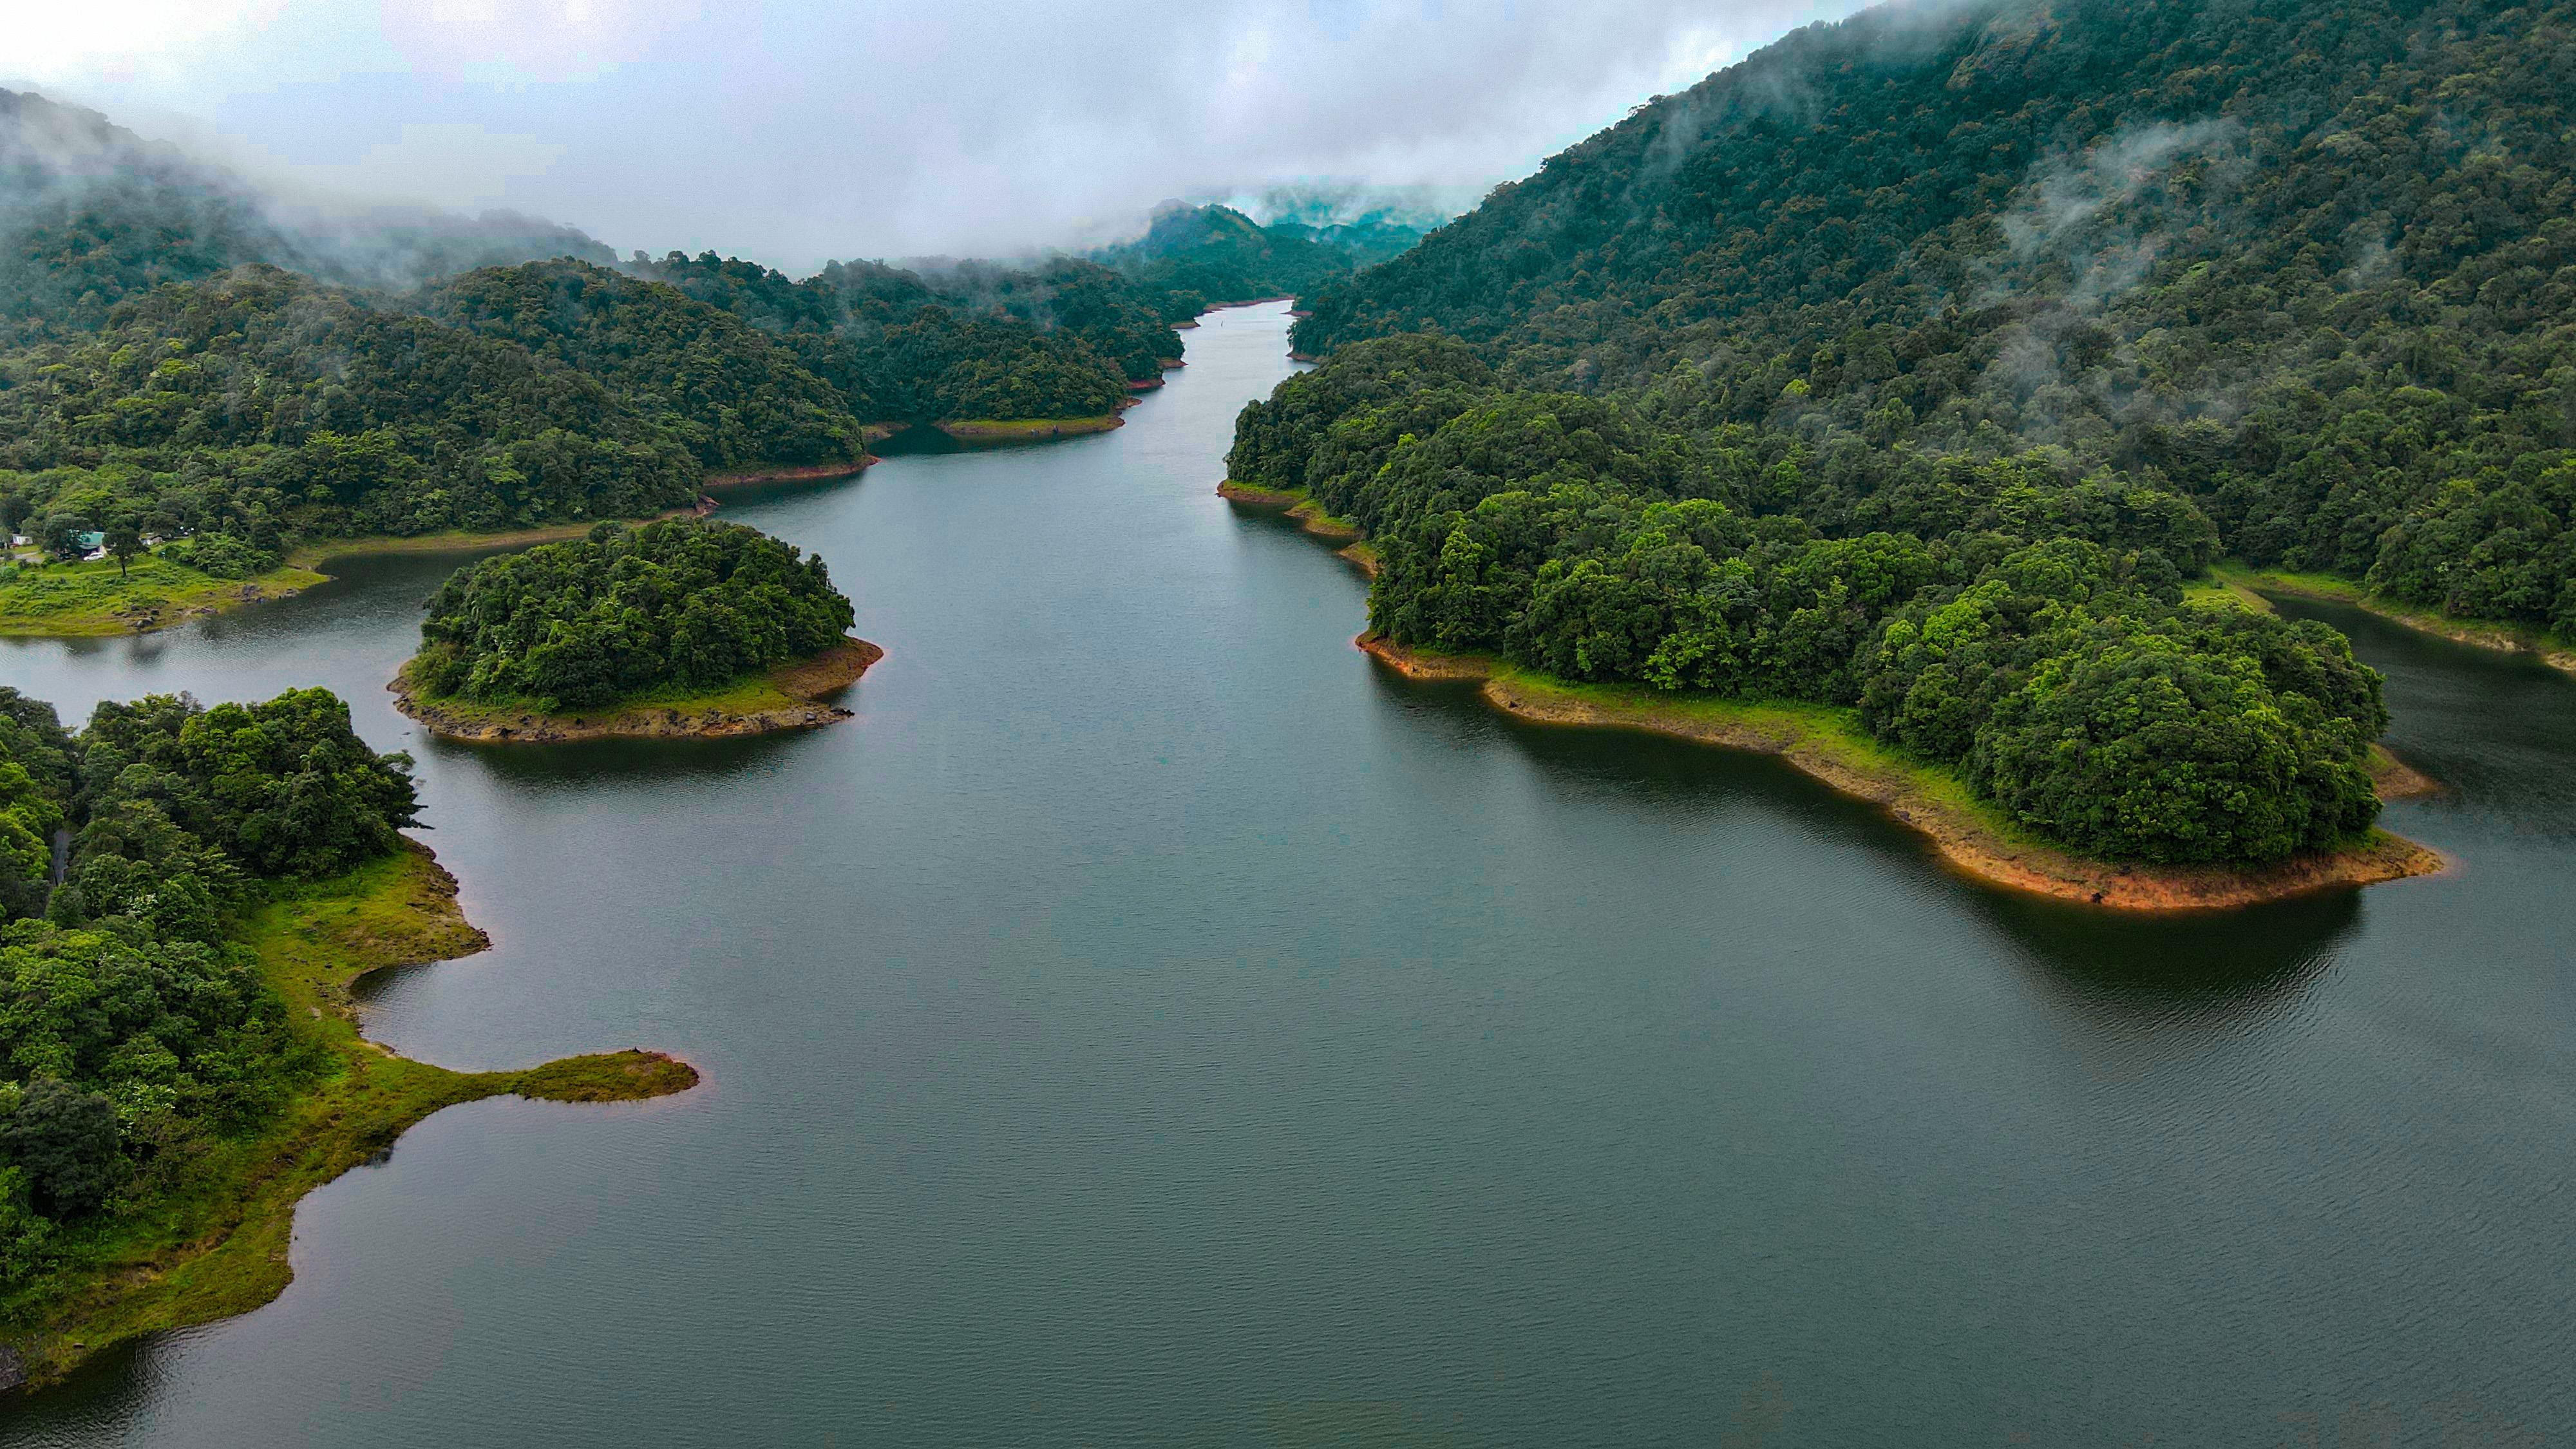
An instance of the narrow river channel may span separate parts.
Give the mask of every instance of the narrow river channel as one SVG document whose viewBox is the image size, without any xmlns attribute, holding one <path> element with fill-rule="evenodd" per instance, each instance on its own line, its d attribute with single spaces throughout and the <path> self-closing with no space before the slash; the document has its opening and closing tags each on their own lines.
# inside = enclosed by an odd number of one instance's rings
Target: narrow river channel
<svg viewBox="0 0 2576 1449">
<path fill-rule="evenodd" d="M 2459 862 L 2449 875 L 2216 917 L 2145 922 L 1994 893 L 1947 874 L 1905 830 L 1766 761 L 1637 737 L 1528 728 L 1484 711 L 1469 690 L 1397 681 L 1354 649 L 1365 586 L 1323 546 L 1214 498 L 1235 412 L 1286 374 L 1283 306 L 1213 313 L 1189 338 L 1189 365 L 1110 434 L 1036 448 L 896 456 L 856 480 L 731 499 L 724 514 L 823 553 L 887 657 L 851 696 L 859 718 L 800 738 L 655 745 L 465 748 L 418 738 L 382 692 L 451 558 L 371 561 L 299 599 L 141 640 L 0 643 L 0 677 L 83 718 L 96 699 L 184 689 L 214 700 L 327 683 L 373 742 L 417 755 L 434 845 L 495 948 L 379 983 L 369 1030 L 404 1053 L 478 1069 L 639 1043 L 685 1054 L 708 1084 L 676 1099 L 604 1108 L 494 1101 L 444 1111 L 302 1206 L 287 1294 L 246 1317 L 154 1341 L 0 1416 L 0 1444 L 189 1446 L 1271 1444 L 1966 1446 L 2561 1444 L 2576 1431 L 2576 912 L 2576 680 L 2333 613 L 2390 681 L 2395 747 L 2454 788 L 2386 818 Z"/>
</svg>

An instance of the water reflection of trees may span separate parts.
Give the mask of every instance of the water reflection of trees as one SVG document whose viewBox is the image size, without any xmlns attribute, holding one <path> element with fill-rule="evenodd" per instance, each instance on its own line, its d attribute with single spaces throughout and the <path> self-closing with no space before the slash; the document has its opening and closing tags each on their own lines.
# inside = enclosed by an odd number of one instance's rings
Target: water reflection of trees
<svg viewBox="0 0 2576 1449">
<path fill-rule="evenodd" d="M 1541 786 L 1597 800 L 1606 795 L 1634 807 L 1704 809 L 1714 801 L 1751 805 L 1899 871 L 1939 876 L 1948 888 L 1936 898 L 1952 901 L 2009 946 L 1997 955 L 2025 972 L 2028 986 L 2070 1028 L 2125 1042 L 2156 1034 L 2192 1039 L 2212 1030 L 2241 1031 L 2281 1013 L 2325 965 L 2362 917 L 2362 897 L 2349 889 L 2240 910 L 2146 915 L 2063 902 L 1980 883 L 1947 868 L 1926 839 L 1869 803 L 1838 794 L 1779 759 L 1628 731 L 1551 727 L 1492 712 L 1467 685 L 1417 685 L 1381 675 L 1388 698 L 1417 721 L 1460 740 L 1503 738 L 1536 765 Z"/>
<path fill-rule="evenodd" d="M 2310 984 L 2334 962 L 2338 948 L 2359 926 L 2364 910 L 2361 891 L 2346 889 L 2256 907 L 2152 916 L 2107 912 L 1999 891 L 1970 890 L 1971 909 L 2016 943 L 2025 987 L 2049 1012 L 2066 1044 L 2103 1076 L 2128 1076 L 2165 1061 L 2196 1054 L 2220 1039 L 2248 1035 L 2291 1015 Z"/>
<path fill-rule="evenodd" d="M 703 739 L 619 739 L 556 743 L 457 741 L 422 733 L 412 752 L 426 763 L 477 770 L 497 781 L 520 786 L 644 784 L 727 779 L 776 763 L 788 751 L 815 743 L 816 730 L 799 730 L 768 735 Z"/>
</svg>

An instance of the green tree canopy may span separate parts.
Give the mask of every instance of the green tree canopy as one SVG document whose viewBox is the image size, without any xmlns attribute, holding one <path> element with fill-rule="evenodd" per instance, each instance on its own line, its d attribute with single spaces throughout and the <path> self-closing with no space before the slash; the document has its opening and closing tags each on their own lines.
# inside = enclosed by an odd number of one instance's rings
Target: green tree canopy
<svg viewBox="0 0 2576 1449">
<path fill-rule="evenodd" d="M 670 684 L 700 690 L 822 650 L 841 640 L 855 617 L 849 600 L 832 587 L 824 562 L 747 527 L 676 518 L 635 528 L 599 527 L 590 537 L 484 560 L 453 575 L 431 600 L 411 678 L 428 693 L 488 701 L 535 700 L 550 708 L 587 705 Z"/>
</svg>

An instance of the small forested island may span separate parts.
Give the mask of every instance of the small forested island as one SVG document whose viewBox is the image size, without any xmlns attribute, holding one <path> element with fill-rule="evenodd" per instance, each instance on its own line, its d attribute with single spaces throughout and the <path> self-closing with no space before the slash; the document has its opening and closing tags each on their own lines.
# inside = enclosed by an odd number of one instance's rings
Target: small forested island
<svg viewBox="0 0 2576 1449">
<path fill-rule="evenodd" d="M 400 708 L 435 733 L 462 739 L 551 742 L 604 737 L 715 737 L 811 727 L 850 716 L 823 698 L 855 682 L 883 651 L 846 633 L 855 618 L 850 600 L 832 587 L 825 562 L 752 529 L 693 517 L 638 525 L 598 524 L 585 537 L 484 560 L 456 572 L 430 601 L 419 651 L 392 683 Z"/>
<path fill-rule="evenodd" d="M 54 1379 L 88 1356 L 139 1334 L 242 1312 L 274 1297 L 289 1279 L 285 1248 L 295 1204 L 304 1193 L 384 1149 L 408 1126 L 446 1105 L 504 1093 L 579 1102 L 657 1096 L 694 1085 L 693 1069 L 658 1052 L 620 1051 L 516 1071 L 459 1073 L 394 1055 L 361 1038 L 350 1012 L 350 986 L 368 970 L 468 956 L 487 942 L 457 911 L 455 882 L 403 830 L 418 811 L 408 757 L 374 752 L 352 730 L 346 704 L 325 689 L 294 690 L 262 703 L 203 706 L 182 695 L 103 704 L 78 736 L 65 731 L 52 707 L 0 685 L 0 1389 Z"/>
</svg>

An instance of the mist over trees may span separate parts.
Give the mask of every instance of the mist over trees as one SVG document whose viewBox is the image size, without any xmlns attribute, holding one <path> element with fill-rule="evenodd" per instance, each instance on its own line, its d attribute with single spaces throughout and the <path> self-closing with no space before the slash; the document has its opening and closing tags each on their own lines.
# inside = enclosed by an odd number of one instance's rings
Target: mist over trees
<svg viewBox="0 0 2576 1449">
<path fill-rule="evenodd" d="M 2385 723 L 2376 680 L 2331 630 L 2186 603 L 2180 585 L 2223 556 L 2334 574 L 2465 617 L 2576 630 L 2576 195 L 2567 108 L 2576 37 L 2568 9 L 2218 1 L 2174 6 L 2008 5 L 1929 13 L 1885 9 L 1806 30 L 1574 147 L 1399 257 L 1315 292 L 1294 339 L 1328 362 L 1245 411 L 1228 471 L 1241 481 L 1304 489 L 1367 529 L 1382 559 L 1371 623 L 1401 641 L 1500 653 L 1567 677 L 1853 705 L 1873 734 L 1959 774 L 2020 819 L 2086 851 L 2141 860 L 2265 860 L 2340 840 L 2373 819 L 2364 752 Z"/>
<path fill-rule="evenodd" d="M 294 538 L 501 529 L 644 516 L 690 505 L 707 473 L 860 462 L 874 432 L 939 421 L 1091 418 L 1115 413 L 1182 356 L 1172 323 L 1237 294 L 1268 295 L 1349 269 L 1338 250 L 1294 238 L 1274 240 L 1232 212 L 1186 258 L 1133 256 L 1128 270 L 1063 255 L 1021 265 L 965 262 L 922 272 L 840 261 L 803 280 L 714 252 L 622 261 L 578 231 L 507 214 L 299 212 L 226 173 L 43 97 L 0 93 L 0 510 L 68 556 L 88 532 L 170 539 L 168 557 L 222 577 L 247 578 L 274 567 Z"/>
<path fill-rule="evenodd" d="M 1142 238 L 1094 252 L 1094 258 L 1164 299 L 1165 317 L 1182 321 L 1208 306 L 1305 294 L 1325 284 L 1347 278 L 1354 266 L 1353 255 L 1306 227 L 1267 229 L 1230 207 L 1169 205 L 1156 212 Z"/>
<path fill-rule="evenodd" d="M 2052 470 L 2187 501 L 2216 530 L 2219 550 L 2260 563 L 2340 574 L 2459 616 L 2576 630 L 2576 180 L 2567 102 L 2576 46 L 2569 7 L 2226 2 L 2152 6 L 2014 4 L 1929 14 L 1887 9 L 1804 31 L 1572 148 L 1408 253 L 1310 298 L 1297 345 L 1320 354 L 1360 338 L 1430 328 L 1460 338 L 1518 385 L 1628 398 L 1660 428 L 1696 437 L 1747 426 L 1793 465 L 1799 483 L 1779 504 L 1834 535 L 1886 526 L 1921 478 L 1946 466 L 2045 455 Z"/>
<path fill-rule="evenodd" d="M 119 300 L 163 284 L 201 280 L 245 264 L 270 264 L 339 285 L 398 290 L 476 267 L 566 255 L 606 264 L 614 253 L 577 229 L 501 210 L 468 217 L 427 208 L 368 206 L 335 211 L 284 202 L 234 175 L 118 127 L 94 111 L 0 89 L 0 345 L 96 330 Z"/>
</svg>

